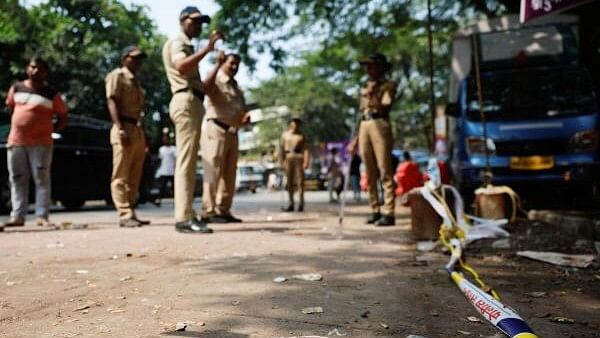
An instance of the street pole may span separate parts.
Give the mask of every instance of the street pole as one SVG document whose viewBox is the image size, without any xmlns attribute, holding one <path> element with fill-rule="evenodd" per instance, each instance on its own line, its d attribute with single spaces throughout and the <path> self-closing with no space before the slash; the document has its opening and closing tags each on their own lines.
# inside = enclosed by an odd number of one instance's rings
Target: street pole
<svg viewBox="0 0 600 338">
<path fill-rule="evenodd" d="M 432 28 L 431 4 L 431 0 L 427 0 L 427 17 L 428 21 L 427 30 L 428 30 L 429 62 L 430 100 L 431 128 L 431 135 L 427 137 L 431 137 L 431 148 L 433 154 L 435 151 L 435 137 L 436 139 L 435 124 L 436 114 L 435 107 L 434 84 L 434 66 Z"/>
</svg>

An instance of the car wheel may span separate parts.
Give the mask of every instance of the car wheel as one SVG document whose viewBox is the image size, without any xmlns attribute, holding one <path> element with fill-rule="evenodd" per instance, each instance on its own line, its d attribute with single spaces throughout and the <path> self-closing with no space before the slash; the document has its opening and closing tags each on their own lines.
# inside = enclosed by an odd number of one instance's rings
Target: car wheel
<svg viewBox="0 0 600 338">
<path fill-rule="evenodd" d="M 0 189 L 0 213 L 2 214 L 6 214 L 10 213 L 11 209 L 11 196 L 10 183 L 8 178 L 6 175 L 2 175 L 4 176 L 1 176 Z"/>
<path fill-rule="evenodd" d="M 81 209 L 85 202 L 85 200 L 76 198 L 71 198 L 69 199 L 64 199 L 60 200 L 61 203 L 67 210 L 72 211 L 76 211 Z"/>
</svg>

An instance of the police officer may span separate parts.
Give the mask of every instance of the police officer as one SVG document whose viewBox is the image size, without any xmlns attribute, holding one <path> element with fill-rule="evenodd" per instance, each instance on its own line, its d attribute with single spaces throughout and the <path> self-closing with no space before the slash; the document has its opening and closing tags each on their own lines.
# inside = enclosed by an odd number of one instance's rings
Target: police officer
<svg viewBox="0 0 600 338">
<path fill-rule="evenodd" d="M 198 63 L 210 52 L 214 49 L 215 42 L 223 37 L 221 33 L 215 31 L 210 35 L 209 44 L 195 52 L 191 40 L 199 36 L 201 32 L 203 23 L 210 23 L 210 18 L 203 14 L 195 7 L 186 7 L 181 12 L 179 17 L 181 29 L 181 33 L 165 43 L 162 53 L 163 61 L 167 77 L 169 81 L 173 95 L 169 107 L 169 113 L 175 128 L 177 155 L 175 174 L 174 194 L 176 230 L 182 232 L 211 233 L 212 229 L 208 228 L 205 221 L 197 218 L 192 206 L 195 183 L 201 126 L 204 113 L 203 101 L 204 97 L 204 90 L 198 69 Z"/>
<path fill-rule="evenodd" d="M 309 162 L 309 154 L 306 143 L 307 143 L 305 136 L 300 131 L 301 121 L 300 117 L 293 117 L 290 123 L 288 130 L 283 133 L 280 141 L 281 157 L 287 178 L 287 186 L 289 198 L 289 206 L 281 209 L 286 212 L 294 212 L 294 191 L 297 187 L 299 194 L 299 200 L 298 211 L 301 212 L 304 210 L 304 170 L 308 168 Z"/>
<path fill-rule="evenodd" d="M 368 76 L 368 81 L 360 90 L 360 103 L 361 119 L 358 134 L 358 139 L 351 142 L 351 151 L 356 147 L 357 143 L 365 166 L 368 180 L 370 204 L 372 209 L 372 214 L 366 222 L 378 226 L 390 226 L 395 224 L 395 203 L 393 174 L 391 164 L 391 155 L 393 140 L 389 114 L 396 95 L 397 84 L 392 81 L 386 80 L 386 75 L 391 67 L 385 56 L 379 53 L 375 53 L 360 62 Z M 381 181 L 384 192 L 384 201 L 382 206 L 379 205 L 377 189 L 377 179 Z"/>
<path fill-rule="evenodd" d="M 144 162 L 145 150 L 145 139 L 144 130 L 141 122 L 143 117 L 144 103 L 144 94 L 136 75 L 140 69 L 145 55 L 138 47 L 130 46 L 124 48 L 121 55 L 122 67 L 112 71 L 105 77 L 107 103 L 113 125 L 110 132 L 110 140 L 113 150 L 113 168 L 111 180 L 111 192 L 113 201 L 118 213 L 120 227 L 137 227 L 151 223 L 137 218 L 134 208 L 138 195 Z"/>
<path fill-rule="evenodd" d="M 238 154 L 238 137 L 237 132 L 240 127 L 249 123 L 249 119 L 244 96 L 235 79 L 240 63 L 240 56 L 236 54 L 224 54 L 221 50 L 217 57 L 217 63 L 204 82 L 205 88 L 208 98 L 206 109 L 206 122 L 201 137 L 202 159 L 204 172 L 202 215 L 203 219 L 210 223 L 240 223 L 240 219 L 233 216 L 230 211 L 235 191 L 235 185 Z"/>
</svg>

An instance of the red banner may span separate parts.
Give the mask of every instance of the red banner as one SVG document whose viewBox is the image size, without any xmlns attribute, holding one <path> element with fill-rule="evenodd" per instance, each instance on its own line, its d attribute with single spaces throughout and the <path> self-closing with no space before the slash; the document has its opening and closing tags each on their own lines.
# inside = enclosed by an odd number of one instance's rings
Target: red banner
<svg viewBox="0 0 600 338">
<path fill-rule="evenodd" d="M 521 0 L 520 20 L 522 23 L 533 19 L 539 17 L 563 11 L 583 4 L 593 0 Z"/>
</svg>

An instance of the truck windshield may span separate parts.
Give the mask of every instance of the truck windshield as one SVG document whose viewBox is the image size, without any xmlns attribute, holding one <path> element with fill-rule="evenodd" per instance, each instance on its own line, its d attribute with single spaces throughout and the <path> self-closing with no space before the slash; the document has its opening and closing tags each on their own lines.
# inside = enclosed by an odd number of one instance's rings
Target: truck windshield
<svg viewBox="0 0 600 338">
<path fill-rule="evenodd" d="M 583 69 L 571 68 L 525 70 L 505 72 L 491 72 L 482 74 L 482 87 L 483 107 L 487 120 L 514 120 L 543 118 L 568 115 L 589 114 L 596 112 L 597 107 L 596 100 L 588 74 Z M 473 76 L 468 79 L 467 98 L 467 116 L 469 120 L 479 120 L 480 116 L 476 82 Z"/>
</svg>

